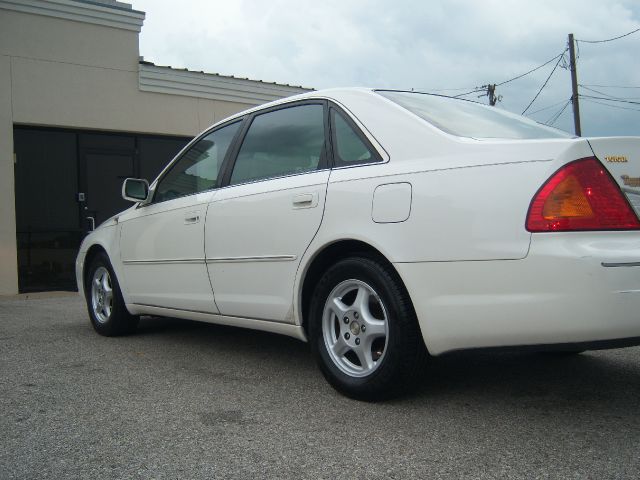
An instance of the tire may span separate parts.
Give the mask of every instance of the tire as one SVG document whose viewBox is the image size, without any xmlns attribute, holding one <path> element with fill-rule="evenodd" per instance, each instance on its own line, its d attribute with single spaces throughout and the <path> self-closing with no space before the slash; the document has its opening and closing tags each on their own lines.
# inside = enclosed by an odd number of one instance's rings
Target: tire
<svg viewBox="0 0 640 480">
<path fill-rule="evenodd" d="M 418 374 L 422 372 L 427 354 L 415 313 L 408 294 L 396 272 L 375 257 L 347 257 L 331 266 L 319 280 L 310 303 L 309 320 L 309 335 L 312 352 L 325 378 L 335 389 L 349 397 L 361 400 L 374 401 L 391 398 L 405 392 L 416 385 Z"/>
<path fill-rule="evenodd" d="M 92 326 L 102 336 L 117 336 L 131 333 L 135 331 L 139 321 L 139 317 L 131 315 L 126 308 L 119 285 L 112 266 L 106 253 L 102 252 L 95 256 L 89 265 L 85 279 L 85 296 L 90 319 Z"/>
</svg>

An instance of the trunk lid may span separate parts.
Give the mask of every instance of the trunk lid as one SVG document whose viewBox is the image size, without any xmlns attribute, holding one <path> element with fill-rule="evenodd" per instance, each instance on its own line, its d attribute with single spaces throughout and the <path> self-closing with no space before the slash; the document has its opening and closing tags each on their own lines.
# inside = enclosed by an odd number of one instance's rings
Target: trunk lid
<svg viewBox="0 0 640 480">
<path fill-rule="evenodd" d="M 640 217 L 640 137 L 605 137 L 601 138 L 587 138 L 593 152 L 598 159 L 607 169 L 613 177 L 627 198 L 634 209 L 635 213 Z"/>
</svg>

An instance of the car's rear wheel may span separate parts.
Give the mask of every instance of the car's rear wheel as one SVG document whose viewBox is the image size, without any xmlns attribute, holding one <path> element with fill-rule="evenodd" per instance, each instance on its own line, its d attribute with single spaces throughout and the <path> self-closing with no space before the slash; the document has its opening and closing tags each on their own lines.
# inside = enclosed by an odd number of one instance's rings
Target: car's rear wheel
<svg viewBox="0 0 640 480">
<path fill-rule="evenodd" d="M 86 278 L 85 293 L 90 319 L 95 330 L 100 334 L 106 336 L 114 336 L 132 333 L 138 325 L 139 317 L 131 315 L 126 309 L 119 284 L 107 255 L 99 252 L 93 259 L 89 265 Z"/>
<path fill-rule="evenodd" d="M 340 261 L 328 269 L 316 287 L 310 306 L 309 333 L 312 349 L 325 378 L 339 391 L 351 397 L 364 400 L 378 400 L 394 396 L 415 384 L 417 375 L 422 369 L 426 352 L 410 299 L 396 272 L 383 262 L 375 258 L 363 257 L 352 257 Z"/>
</svg>

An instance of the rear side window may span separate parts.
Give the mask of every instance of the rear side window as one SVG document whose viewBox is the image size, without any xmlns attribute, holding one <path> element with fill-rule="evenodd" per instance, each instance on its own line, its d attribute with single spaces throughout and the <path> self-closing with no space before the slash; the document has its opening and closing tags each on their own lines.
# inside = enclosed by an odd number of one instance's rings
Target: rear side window
<svg viewBox="0 0 640 480">
<path fill-rule="evenodd" d="M 324 150 L 325 139 L 324 124 L 324 106 L 320 104 L 312 104 L 291 107 L 258 115 L 252 121 L 238 154 L 230 180 L 231 185 L 282 176 L 312 171 L 319 167 Z"/>
<path fill-rule="evenodd" d="M 160 202 L 216 188 L 221 167 L 227 151 L 239 127 L 241 122 L 237 122 L 214 131 L 202 138 L 189 148 L 158 183 L 153 202 Z"/>
<path fill-rule="evenodd" d="M 332 108 L 331 111 L 331 116 L 333 136 L 333 142 L 334 158 L 336 166 L 344 166 L 381 161 L 380 158 L 372 147 L 366 143 L 365 137 L 357 130 L 355 126 L 351 125 L 343 115 Z"/>
</svg>

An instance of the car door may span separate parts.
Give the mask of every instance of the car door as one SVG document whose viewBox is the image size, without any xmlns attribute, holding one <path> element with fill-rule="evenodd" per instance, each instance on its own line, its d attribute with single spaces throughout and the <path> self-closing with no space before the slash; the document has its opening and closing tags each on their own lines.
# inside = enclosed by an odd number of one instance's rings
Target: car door
<svg viewBox="0 0 640 480">
<path fill-rule="evenodd" d="M 131 302 L 142 305 L 212 313 L 217 311 L 205 262 L 204 239 L 205 223 L 207 207 L 219 185 L 219 176 L 225 156 L 242 122 L 236 121 L 204 135 L 186 149 L 170 168 L 164 172 L 153 187 L 153 202 L 128 212 L 120 218 L 121 234 L 120 242 L 124 284 Z"/>
<path fill-rule="evenodd" d="M 303 103 L 288 104 L 257 113 L 248 119 L 243 140 L 237 146 L 225 174 L 224 187 L 217 192 L 208 208 L 205 239 L 206 259 L 218 307 L 223 315 L 287 322 L 293 322 L 292 311 L 293 287 L 296 272 L 302 256 L 318 230 L 322 219 L 329 172 L 327 158 L 327 107 L 323 100 Z"/>
</svg>

